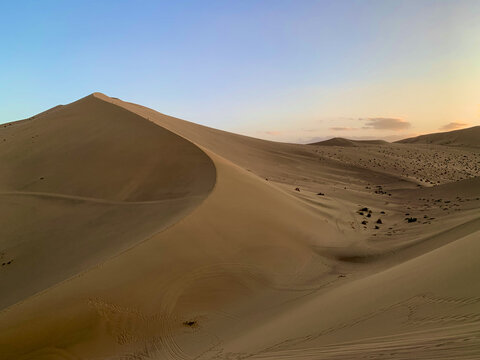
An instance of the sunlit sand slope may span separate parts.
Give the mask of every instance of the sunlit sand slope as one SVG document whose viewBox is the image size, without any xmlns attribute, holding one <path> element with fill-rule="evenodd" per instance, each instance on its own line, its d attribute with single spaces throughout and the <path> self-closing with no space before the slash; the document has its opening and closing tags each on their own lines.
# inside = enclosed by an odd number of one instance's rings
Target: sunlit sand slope
<svg viewBox="0 0 480 360">
<path fill-rule="evenodd" d="M 333 226 L 317 217 L 313 209 L 246 172 L 211 154 L 217 167 L 218 179 L 213 192 L 195 211 L 171 227 L 98 267 L 59 285 L 12 308 L 2 314 L 0 344 L 10 359 L 23 354 L 28 359 L 78 356 L 87 358 L 115 356 L 122 357 L 147 355 L 153 358 L 187 358 L 217 344 L 223 327 L 233 329 L 236 321 L 252 313 L 251 305 L 257 303 L 270 307 L 271 297 L 282 299 L 293 298 L 301 291 L 311 290 L 322 276 L 334 272 L 334 267 L 314 251 L 317 247 L 332 245 L 340 241 Z"/>
<path fill-rule="evenodd" d="M 480 232 L 477 231 L 450 244 L 376 274 L 338 288 L 326 295 L 315 297 L 266 324 L 259 326 L 244 336 L 235 339 L 223 348 L 233 353 L 248 347 L 253 354 L 252 359 L 469 359 L 480 358 L 480 288 L 473 285 L 477 282 L 480 269 L 480 260 L 477 255 L 480 250 Z"/>
<path fill-rule="evenodd" d="M 432 144 L 453 146 L 476 147 L 480 147 L 480 126 L 476 126 L 474 127 L 446 132 L 423 135 L 416 137 L 405 139 L 398 141 L 400 143 L 413 143 Z"/>
</svg>

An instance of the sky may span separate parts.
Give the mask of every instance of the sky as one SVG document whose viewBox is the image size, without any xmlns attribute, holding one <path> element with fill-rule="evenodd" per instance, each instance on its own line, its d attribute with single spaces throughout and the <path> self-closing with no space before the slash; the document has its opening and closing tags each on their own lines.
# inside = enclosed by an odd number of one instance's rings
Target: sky
<svg viewBox="0 0 480 360">
<path fill-rule="evenodd" d="M 96 91 L 150 107 L 163 113 L 216 128 L 270 140 L 306 143 L 334 137 L 395 140 L 415 135 L 480 125 L 480 1 L 449 0 L 343 0 L 321 1 L 284 0 L 200 1 L 59 1 L 19 1 L 0 1 L 0 123 L 26 118 L 59 104 L 67 104 Z"/>
</svg>

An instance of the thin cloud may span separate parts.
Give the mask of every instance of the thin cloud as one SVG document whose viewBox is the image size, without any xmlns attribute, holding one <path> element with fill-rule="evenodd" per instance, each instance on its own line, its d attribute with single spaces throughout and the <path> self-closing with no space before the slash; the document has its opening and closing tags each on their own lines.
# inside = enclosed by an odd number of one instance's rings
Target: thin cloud
<svg viewBox="0 0 480 360">
<path fill-rule="evenodd" d="M 345 131 L 358 130 L 358 128 L 346 127 L 333 127 L 329 128 L 330 130 L 335 131 Z"/>
<path fill-rule="evenodd" d="M 397 131 L 404 130 L 410 128 L 411 124 L 409 122 L 402 119 L 392 118 L 369 118 L 367 119 L 360 119 L 367 121 L 363 129 L 386 130 L 392 130 Z"/>
<path fill-rule="evenodd" d="M 261 133 L 272 136 L 278 136 L 282 134 L 282 132 L 280 131 L 265 131 L 261 132 Z"/>
<path fill-rule="evenodd" d="M 447 131 L 459 129 L 465 127 L 469 125 L 470 124 L 457 122 L 452 122 L 450 123 L 445 125 L 439 128 L 439 130 Z"/>
</svg>

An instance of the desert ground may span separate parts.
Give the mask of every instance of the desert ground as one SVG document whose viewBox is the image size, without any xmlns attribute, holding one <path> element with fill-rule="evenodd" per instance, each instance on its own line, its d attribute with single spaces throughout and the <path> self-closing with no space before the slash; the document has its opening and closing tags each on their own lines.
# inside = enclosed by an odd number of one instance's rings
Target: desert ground
<svg viewBox="0 0 480 360">
<path fill-rule="evenodd" d="M 308 145 L 270 142 L 205 127 L 97 92 L 70 104 L 61 105 L 24 120 L 3 124 L 0 129 L 0 359 L 138 359 L 426 359 L 480 359 L 480 127 L 423 136 L 394 143 L 379 141 L 356 141 L 339 138 Z"/>
</svg>

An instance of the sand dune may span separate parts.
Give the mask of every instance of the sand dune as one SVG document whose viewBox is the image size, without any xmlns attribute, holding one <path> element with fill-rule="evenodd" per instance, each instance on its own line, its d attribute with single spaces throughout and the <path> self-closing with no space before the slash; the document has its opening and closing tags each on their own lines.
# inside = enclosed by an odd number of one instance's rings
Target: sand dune
<svg viewBox="0 0 480 360">
<path fill-rule="evenodd" d="M 433 149 L 421 145 L 373 143 L 356 146 L 304 145 L 269 142 L 212 129 L 170 117 L 147 108 L 96 93 L 74 103 L 1 128 L 0 160 L 1 231 L 1 274 L 0 352 L 2 359 L 358 359 L 472 359 L 480 356 L 480 289 L 476 286 L 480 262 L 477 256 L 480 233 L 480 189 L 478 185 L 478 153 L 471 149 L 441 147 Z M 417 160 L 401 163 L 402 169 L 391 170 L 410 155 Z M 466 155 L 468 160 L 449 166 Z M 461 169 L 463 180 L 455 178 Z"/>
<path fill-rule="evenodd" d="M 419 144 L 432 144 L 452 146 L 471 147 L 480 147 L 480 126 L 474 126 L 474 127 L 446 132 L 423 135 L 417 137 L 409 138 L 398 141 L 398 143 Z"/>
<path fill-rule="evenodd" d="M 309 144 L 311 145 L 330 146 L 355 147 L 356 147 L 364 145 L 383 145 L 388 144 L 388 142 L 381 140 L 354 140 L 336 137 L 336 138 L 329 139 L 324 141 Z"/>
<path fill-rule="evenodd" d="M 8 306 L 94 265 L 142 240 L 171 224 L 190 211 L 208 195 L 215 183 L 215 168 L 210 159 L 196 147 L 179 137 L 129 112 L 90 96 L 74 103 L 1 129 L 1 136 L 5 139 L 0 150 L 0 208 L 2 213 L 0 224 L 2 262 L 13 262 L 1 270 L 0 282 L 3 292 L 0 302 L 2 307 Z M 173 150 L 177 157 L 170 156 Z"/>
</svg>

